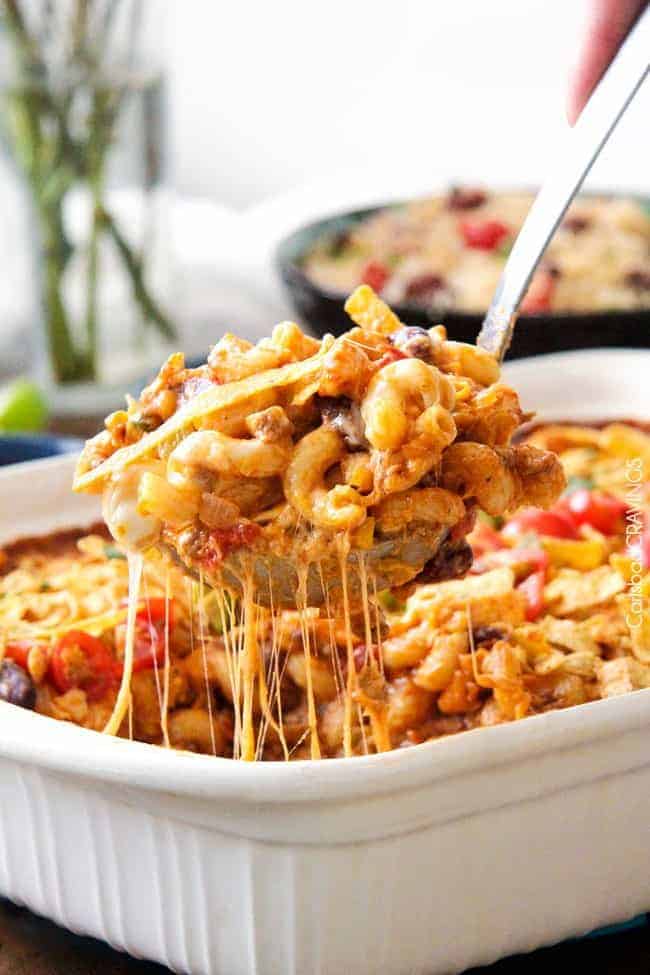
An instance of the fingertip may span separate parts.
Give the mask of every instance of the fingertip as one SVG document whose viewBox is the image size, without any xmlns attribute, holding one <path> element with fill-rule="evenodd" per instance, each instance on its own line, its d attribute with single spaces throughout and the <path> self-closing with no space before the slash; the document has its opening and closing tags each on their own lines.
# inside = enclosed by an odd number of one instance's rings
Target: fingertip
<svg viewBox="0 0 650 975">
<path fill-rule="evenodd" d="M 579 105 L 574 91 L 570 90 L 566 99 L 565 108 L 565 112 L 567 120 L 570 126 L 574 126 L 578 118 L 581 106 Z"/>
</svg>

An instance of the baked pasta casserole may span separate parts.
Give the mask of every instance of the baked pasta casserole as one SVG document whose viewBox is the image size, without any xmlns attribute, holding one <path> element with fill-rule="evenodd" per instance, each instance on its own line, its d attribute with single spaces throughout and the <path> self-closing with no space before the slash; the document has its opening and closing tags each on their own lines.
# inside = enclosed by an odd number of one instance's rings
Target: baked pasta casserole
<svg viewBox="0 0 650 975">
<path fill-rule="evenodd" d="M 454 311 L 480 315 L 487 310 L 511 247 L 535 197 L 529 193 L 488 192 L 482 189 L 456 187 L 451 192 L 381 209 L 335 233 L 319 238 L 301 261 L 304 272 L 315 284 L 331 294 L 345 294 L 360 283 L 369 283 L 387 301 L 437 312 Z M 582 197 L 572 204 L 549 246 L 521 307 L 524 314 L 576 313 L 650 308 L 650 212 L 646 204 L 634 199 L 603 197 Z"/>
<path fill-rule="evenodd" d="M 103 492 L 104 517 L 116 540 L 133 555 L 124 670 L 115 710 L 105 730 L 117 731 L 127 711 L 134 650 L 135 605 L 142 571 L 142 552 L 169 557 L 222 601 L 234 593 L 241 599 L 242 653 L 231 654 L 242 689 L 240 749 L 244 759 L 254 759 L 258 749 L 254 718 L 256 690 L 264 694 L 263 645 L 270 635 L 260 631 L 260 606 L 270 611 L 272 641 L 281 637 L 274 623 L 278 610 L 296 609 L 303 628 L 312 758 L 321 756 L 312 681 L 308 611 L 321 606 L 345 622 L 347 662 L 344 750 L 352 755 L 353 698 L 362 682 L 354 667 L 353 614 L 362 608 L 370 643 L 372 606 L 377 592 L 419 580 L 459 577 L 468 569 L 472 553 L 465 539 L 479 508 L 497 517 L 524 504 L 549 505 L 564 487 L 564 475 L 555 455 L 532 445 L 510 443 L 524 416 L 516 393 L 500 381 L 497 361 L 482 349 L 448 340 L 444 328 L 407 328 L 367 284 L 353 292 L 345 307 L 355 326 L 339 338 L 311 339 L 290 321 L 277 326 L 270 337 L 254 345 L 227 334 L 211 351 L 205 366 L 188 371 L 181 355 L 172 356 L 140 398 L 106 420 L 106 430 L 85 446 L 76 472 L 75 490 Z"/>
<path fill-rule="evenodd" d="M 563 495 L 549 510 L 527 507 L 506 518 L 481 513 L 469 538 L 474 557 L 466 577 L 377 592 L 369 612 L 354 608 L 349 623 L 326 607 L 275 613 L 258 606 L 255 624 L 261 659 L 252 704 L 254 757 L 269 760 L 311 757 L 334 757 L 407 746 L 447 735 L 650 687 L 650 435 L 637 425 L 616 422 L 598 428 L 565 424 L 539 427 L 525 437 L 526 446 L 557 451 L 569 482 Z M 72 532 L 8 545 L 0 557 L 0 699 L 93 729 L 104 729 L 114 709 L 124 671 L 129 585 L 128 562 L 101 525 L 88 532 Z M 245 653 L 241 602 L 201 585 L 161 559 L 147 559 L 135 612 L 135 637 L 128 709 L 115 732 L 146 742 L 222 756 L 242 757 L 243 685 L 237 659 Z M 350 669 L 355 676 L 348 698 Z"/>
</svg>

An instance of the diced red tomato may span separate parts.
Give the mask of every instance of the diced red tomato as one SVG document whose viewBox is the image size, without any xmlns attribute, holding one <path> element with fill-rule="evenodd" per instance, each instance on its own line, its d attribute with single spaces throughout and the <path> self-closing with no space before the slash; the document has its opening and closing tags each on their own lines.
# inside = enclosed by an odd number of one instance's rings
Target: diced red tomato
<svg viewBox="0 0 650 975">
<path fill-rule="evenodd" d="M 459 223 L 459 229 L 466 246 L 470 248 L 489 251 L 495 250 L 511 232 L 509 227 L 501 221 L 493 220 L 464 220 Z"/>
<path fill-rule="evenodd" d="M 232 549 L 249 546 L 260 536 L 261 528 L 254 522 L 241 521 L 229 528 L 212 530 L 204 552 L 203 558 L 207 567 L 219 565 Z"/>
<path fill-rule="evenodd" d="M 531 507 L 522 510 L 509 520 L 502 530 L 502 534 L 506 537 L 519 536 L 534 532 L 539 535 L 570 539 L 575 539 L 579 537 L 576 528 L 571 519 L 564 511 L 554 510 L 547 511 Z"/>
<path fill-rule="evenodd" d="M 363 284 L 367 284 L 377 292 L 380 292 L 390 278 L 390 270 L 382 263 L 378 261 L 369 261 L 364 268 L 361 275 L 361 280 Z"/>
<path fill-rule="evenodd" d="M 50 663 L 50 676 L 59 693 L 65 693 L 74 688 L 85 690 L 88 700 L 93 701 L 101 699 L 110 688 L 116 686 L 119 682 L 121 668 L 104 643 L 100 639 L 80 630 L 71 630 L 62 636 L 53 648 Z"/>
<path fill-rule="evenodd" d="M 28 658 L 29 653 L 35 645 L 34 641 L 26 640 L 9 642 L 4 649 L 4 655 L 25 669 L 27 668 Z"/>
<path fill-rule="evenodd" d="M 540 270 L 534 276 L 521 305 L 521 310 L 522 314 L 540 314 L 550 310 L 556 284 L 555 277 L 549 272 L 545 270 Z"/>
<path fill-rule="evenodd" d="M 543 593 L 546 580 L 546 573 L 544 568 L 539 568 L 517 586 L 517 590 L 525 595 L 526 601 L 526 617 L 529 622 L 535 621 L 542 614 L 544 607 Z"/>
<path fill-rule="evenodd" d="M 627 505 L 619 499 L 602 491 L 580 488 L 560 500 L 555 507 L 555 511 L 564 511 L 576 527 L 588 525 L 605 535 L 611 535 L 623 530 Z"/>
</svg>

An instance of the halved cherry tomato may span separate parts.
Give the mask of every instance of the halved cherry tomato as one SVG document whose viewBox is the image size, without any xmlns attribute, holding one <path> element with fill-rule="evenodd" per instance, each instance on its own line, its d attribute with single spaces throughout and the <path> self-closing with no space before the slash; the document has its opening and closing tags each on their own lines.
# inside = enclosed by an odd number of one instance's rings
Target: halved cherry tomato
<svg viewBox="0 0 650 975">
<path fill-rule="evenodd" d="M 534 532 L 540 535 L 569 539 L 578 539 L 578 532 L 570 517 L 564 511 L 552 510 L 547 511 L 532 507 L 523 509 L 510 519 L 501 531 L 505 537 L 519 536 Z"/>
<path fill-rule="evenodd" d="M 170 632 L 174 624 L 174 604 L 172 599 L 168 601 L 160 596 L 146 600 L 144 606 L 136 613 L 136 625 L 134 641 L 133 672 L 137 672 L 154 667 L 154 664 L 161 666 L 164 662 L 165 656 L 165 626 L 167 618 Z"/>
<path fill-rule="evenodd" d="M 369 261 L 364 268 L 361 275 L 361 280 L 363 284 L 367 284 L 376 291 L 380 292 L 390 277 L 390 270 L 382 263 L 378 261 Z"/>
<path fill-rule="evenodd" d="M 154 664 L 161 667 L 164 663 L 165 650 L 164 627 L 162 631 L 159 627 L 141 620 L 137 620 L 134 637 L 133 662 L 132 668 L 134 673 L 144 670 L 153 668 Z"/>
<path fill-rule="evenodd" d="M 74 688 L 79 688 L 85 691 L 88 700 L 93 701 L 101 699 L 110 688 L 116 686 L 119 682 L 121 668 L 106 646 L 100 639 L 80 630 L 70 630 L 60 638 L 53 649 L 50 662 L 50 676 L 59 693 L 65 693 Z"/>
<path fill-rule="evenodd" d="M 623 530 L 627 507 L 625 502 L 603 491 L 580 488 L 561 499 L 554 508 L 555 511 L 564 511 L 576 527 L 583 525 L 588 525 L 605 535 L 611 535 Z"/>
<path fill-rule="evenodd" d="M 170 629 L 174 625 L 175 615 L 175 607 L 173 599 L 167 600 L 163 597 L 153 597 L 146 600 L 143 606 L 137 612 L 136 619 L 141 620 L 153 624 L 161 624 L 163 628 L 168 617 Z"/>
<path fill-rule="evenodd" d="M 499 220 L 464 220 L 459 223 L 459 230 L 468 248 L 491 251 L 496 249 L 510 233 L 510 228 Z"/>
<path fill-rule="evenodd" d="M 534 276 L 521 305 L 521 310 L 522 314 L 540 314 L 550 310 L 553 296 L 555 289 L 555 278 L 552 274 L 545 270 L 540 270 Z"/>
<path fill-rule="evenodd" d="M 30 651 L 35 645 L 34 641 L 26 640 L 21 640 L 8 643 L 4 649 L 4 655 L 25 669 L 27 668 L 28 656 Z"/>
<path fill-rule="evenodd" d="M 539 618 L 544 608 L 544 602 L 543 595 L 546 578 L 546 574 L 545 569 L 539 568 L 517 586 L 517 590 L 525 595 L 526 601 L 526 618 L 530 623 Z"/>
</svg>

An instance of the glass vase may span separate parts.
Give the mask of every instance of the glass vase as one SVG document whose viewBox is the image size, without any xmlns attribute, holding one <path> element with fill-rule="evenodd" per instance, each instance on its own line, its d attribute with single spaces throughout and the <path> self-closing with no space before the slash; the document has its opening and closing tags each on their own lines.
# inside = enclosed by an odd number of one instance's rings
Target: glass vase
<svg viewBox="0 0 650 975">
<path fill-rule="evenodd" d="M 147 4 L 142 0 L 72 0 L 58 5 L 14 2 L 4 6 L 3 27 L 4 69 L 0 84 L 0 123 L 4 145 L 23 184 L 29 212 L 34 331 L 32 369 L 45 388 L 56 413 L 100 412 L 118 405 L 121 395 L 163 359 L 176 340 L 176 328 L 168 309 L 171 301 L 166 196 L 163 184 L 163 82 L 160 70 L 140 56 L 137 42 Z M 59 10 L 55 24 L 52 9 Z"/>
</svg>

